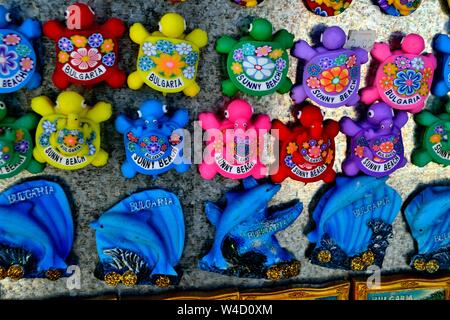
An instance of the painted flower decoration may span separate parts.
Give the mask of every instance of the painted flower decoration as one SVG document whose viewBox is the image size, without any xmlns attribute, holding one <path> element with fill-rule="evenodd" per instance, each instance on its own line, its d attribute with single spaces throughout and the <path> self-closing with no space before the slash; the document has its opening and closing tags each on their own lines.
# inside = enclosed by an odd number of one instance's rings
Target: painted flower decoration
<svg viewBox="0 0 450 320">
<path fill-rule="evenodd" d="M 233 60 L 240 62 L 242 62 L 244 58 L 244 54 L 242 49 L 236 49 L 233 53 Z"/>
<path fill-rule="evenodd" d="M 296 165 L 295 164 L 292 159 L 292 156 L 288 155 L 290 156 L 286 156 L 284 160 L 287 167 L 292 168 Z"/>
<path fill-rule="evenodd" d="M 19 44 L 21 40 L 21 37 L 16 34 L 8 34 L 3 38 L 3 42 L 7 45 L 11 46 L 15 46 Z"/>
<path fill-rule="evenodd" d="M 44 134 L 40 136 L 39 141 L 40 145 L 44 147 L 48 146 L 49 144 L 49 136 Z"/>
<path fill-rule="evenodd" d="M 291 155 L 295 153 L 298 149 L 298 145 L 294 142 L 290 142 L 287 147 L 286 152 Z"/>
<path fill-rule="evenodd" d="M 34 62 L 31 58 L 27 57 L 26 58 L 22 58 L 20 62 L 21 70 L 27 72 L 31 71 L 34 67 Z"/>
<path fill-rule="evenodd" d="M 76 47 L 81 48 L 85 47 L 87 43 L 87 41 L 86 37 L 77 35 L 73 36 L 71 38 L 72 43 L 76 46 Z"/>
<path fill-rule="evenodd" d="M 258 58 L 251 56 L 247 56 L 243 64 L 244 69 L 247 75 L 257 80 L 263 80 L 267 79 L 271 76 L 274 69 L 275 65 L 270 59 L 263 57 Z"/>
<path fill-rule="evenodd" d="M 56 131 L 56 124 L 48 120 L 45 120 L 42 125 L 42 127 L 44 131 L 46 134 L 50 134 Z"/>
<path fill-rule="evenodd" d="M 181 43 L 180 43 L 175 46 L 175 50 L 181 55 L 186 55 L 192 52 L 192 46 L 190 44 L 183 42 Z"/>
<path fill-rule="evenodd" d="M 196 67 L 190 66 L 188 67 L 187 67 L 183 70 L 183 74 L 186 79 L 192 79 L 194 78 L 196 73 L 195 68 Z"/>
<path fill-rule="evenodd" d="M 327 17 L 328 15 L 326 11 L 321 9 L 320 7 L 316 7 L 314 10 L 314 12 L 315 14 L 323 17 Z"/>
<path fill-rule="evenodd" d="M 328 69 L 334 66 L 334 61 L 331 59 L 326 57 L 319 59 L 319 65 L 323 70 Z"/>
<path fill-rule="evenodd" d="M 360 74 L 360 68 L 359 66 L 355 66 L 350 69 L 350 77 L 353 78 L 358 78 Z"/>
<path fill-rule="evenodd" d="M 307 85 L 312 89 L 315 89 L 320 88 L 320 80 L 316 77 L 309 77 L 306 81 Z"/>
<path fill-rule="evenodd" d="M 142 46 L 142 50 L 145 55 L 149 56 L 153 56 L 157 55 L 157 49 L 156 45 L 155 45 L 150 42 L 145 42 Z"/>
<path fill-rule="evenodd" d="M 16 60 L 18 57 L 17 53 L 13 51 L 9 51 L 7 46 L 3 45 L 0 45 L 0 73 L 3 75 L 7 76 L 10 74 L 10 70 L 13 70 L 17 68 L 17 64 Z"/>
<path fill-rule="evenodd" d="M 427 83 L 426 82 L 422 82 L 422 84 L 419 90 L 419 94 L 422 96 L 427 96 L 429 93 L 429 87 Z"/>
<path fill-rule="evenodd" d="M 283 53 L 283 50 L 279 49 L 276 49 L 272 51 L 269 55 L 270 58 L 275 60 L 276 59 L 282 57 Z"/>
<path fill-rule="evenodd" d="M 340 55 L 336 58 L 334 62 L 336 66 L 341 66 L 345 64 L 346 63 L 348 58 L 347 57 L 345 54 L 342 54 Z"/>
<path fill-rule="evenodd" d="M 78 141 L 78 136 L 70 134 L 65 136 L 64 137 L 63 141 L 66 146 L 71 147 L 75 147 L 77 145 Z"/>
<path fill-rule="evenodd" d="M 162 53 L 170 54 L 174 51 L 175 47 L 170 41 L 164 40 L 159 40 L 158 42 L 157 40 L 156 46 L 158 50 L 164 52 Z"/>
<path fill-rule="evenodd" d="M 316 145 L 317 146 L 312 146 L 308 151 L 309 155 L 314 158 L 316 158 L 320 157 L 321 153 L 321 151 L 320 147 Z"/>
<path fill-rule="evenodd" d="M 102 61 L 103 64 L 109 67 L 113 66 L 115 63 L 115 59 L 116 59 L 114 51 L 109 53 L 103 56 Z"/>
<path fill-rule="evenodd" d="M 343 69 L 339 67 L 335 67 L 331 69 L 322 72 L 320 81 L 326 92 L 334 92 L 338 93 L 342 92 L 349 82 L 349 74 L 348 69 Z"/>
<path fill-rule="evenodd" d="M 131 131 L 127 133 L 127 136 L 128 140 L 135 143 L 139 141 L 139 139 L 135 137 L 133 133 Z"/>
<path fill-rule="evenodd" d="M 243 71 L 243 69 L 242 64 L 241 64 L 238 62 L 233 62 L 231 66 L 231 71 L 232 69 L 233 73 L 237 75 L 242 73 Z"/>
<path fill-rule="evenodd" d="M 68 53 L 64 51 L 60 51 L 58 54 L 58 62 L 60 63 L 64 63 L 68 62 L 70 57 Z"/>
<path fill-rule="evenodd" d="M 91 156 L 95 154 L 96 152 L 96 147 L 92 144 L 89 145 L 89 150 L 88 155 Z"/>
<path fill-rule="evenodd" d="M 160 145 L 157 143 L 150 143 L 147 147 L 147 149 L 150 154 L 154 155 L 158 153 L 159 153 L 160 149 Z"/>
<path fill-rule="evenodd" d="M 278 71 L 281 72 L 286 68 L 286 61 L 284 59 L 280 58 L 278 59 L 277 59 L 275 63 Z"/>
<path fill-rule="evenodd" d="M 71 40 L 65 37 L 63 37 L 59 39 L 58 44 L 59 49 L 63 51 L 69 52 L 73 50 L 74 50 L 74 46 L 72 44 Z"/>
<path fill-rule="evenodd" d="M 188 65 L 192 66 L 196 64 L 199 58 L 199 56 L 198 52 L 191 52 L 186 56 L 185 60 Z"/>
<path fill-rule="evenodd" d="M 329 150 L 328 154 L 327 155 L 325 160 L 325 164 L 331 164 L 334 158 L 334 152 L 333 150 Z"/>
<path fill-rule="evenodd" d="M 81 70 L 87 70 L 88 68 L 92 68 L 96 66 L 99 62 L 101 59 L 101 55 L 96 48 L 91 48 L 88 50 L 85 48 L 80 48 L 76 51 L 73 51 L 70 55 L 72 59 L 71 62 L 74 66 L 76 66 Z"/>
<path fill-rule="evenodd" d="M 418 72 L 411 70 L 405 70 L 398 73 L 397 77 L 394 81 L 394 85 L 398 88 L 398 92 L 403 95 L 410 96 L 414 94 L 421 86 L 422 74 Z"/>
<path fill-rule="evenodd" d="M 114 50 L 114 43 L 112 39 L 105 39 L 103 43 L 100 48 L 102 53 L 108 53 Z"/>
<path fill-rule="evenodd" d="M 429 139 L 431 143 L 436 144 L 436 143 L 440 143 L 441 141 L 441 135 L 437 134 L 432 134 L 434 135 L 431 135 Z"/>
<path fill-rule="evenodd" d="M 266 45 L 264 46 L 263 46 L 256 48 L 255 52 L 258 57 L 263 57 L 268 56 L 271 51 L 272 51 L 272 47 L 267 45 Z"/>
<path fill-rule="evenodd" d="M 392 76 L 396 75 L 397 71 L 398 71 L 398 67 L 393 63 L 389 63 L 384 66 L 383 70 L 386 75 Z"/>
<path fill-rule="evenodd" d="M 443 126 L 441 125 L 439 125 L 435 127 L 434 132 L 439 134 L 443 134 L 444 132 L 445 131 Z"/>
<path fill-rule="evenodd" d="M 16 131 L 16 141 L 19 141 L 23 139 L 24 137 L 24 131 L 20 129 Z"/>
<path fill-rule="evenodd" d="M 94 33 L 88 38 L 88 42 L 91 47 L 96 48 L 100 47 L 102 44 L 104 40 L 102 34 L 98 33 Z"/>
<path fill-rule="evenodd" d="M 312 64 L 308 66 L 307 71 L 311 76 L 315 77 L 319 76 L 319 75 L 322 70 L 320 66 L 316 64 Z"/>
<path fill-rule="evenodd" d="M 394 148 L 394 144 L 390 141 L 386 141 L 388 142 L 383 142 L 380 146 L 380 150 L 384 153 L 388 153 L 392 152 Z"/>
<path fill-rule="evenodd" d="M 26 153 L 29 149 L 30 146 L 28 141 L 27 140 L 23 140 L 17 143 L 16 142 L 14 149 L 20 153 Z"/>
<path fill-rule="evenodd" d="M 385 90 L 391 89 L 393 86 L 393 78 L 389 76 L 385 76 L 381 78 L 379 82 L 380 82 L 380 86 Z"/>
<path fill-rule="evenodd" d="M 356 55 L 352 54 L 354 55 L 349 56 L 347 61 L 346 64 L 347 68 L 352 68 L 356 63 L 357 59 Z"/>
<path fill-rule="evenodd" d="M 144 56 L 139 59 L 139 68 L 143 71 L 148 71 L 156 66 L 155 64 L 151 58 L 147 56 Z"/>
<path fill-rule="evenodd" d="M 32 52 L 30 48 L 26 45 L 21 44 L 16 47 L 16 51 L 20 57 L 25 57 L 31 54 Z"/>
<path fill-rule="evenodd" d="M 180 76 L 182 72 L 182 68 L 186 66 L 185 62 L 182 60 L 181 56 L 176 53 L 172 55 L 164 54 L 164 53 L 157 57 L 154 58 L 154 62 L 156 63 L 156 69 L 159 73 L 163 74 L 167 77 L 176 76 Z"/>
<path fill-rule="evenodd" d="M 248 43 L 245 43 L 242 47 L 243 52 L 245 56 L 250 56 L 254 55 L 256 49 L 255 46 L 252 45 Z"/>
<path fill-rule="evenodd" d="M 425 64 L 424 63 L 423 59 L 421 57 L 418 57 L 414 58 L 411 62 L 411 66 L 415 69 L 419 70 L 423 69 Z"/>
<path fill-rule="evenodd" d="M 364 146 L 357 146 L 354 150 L 355 155 L 359 157 L 359 158 L 363 158 L 364 154 Z"/>
<path fill-rule="evenodd" d="M 176 133 L 172 133 L 172 134 L 169 139 L 169 142 L 173 145 L 179 145 L 177 144 L 181 143 L 182 139 L 181 135 L 180 135 Z"/>
<path fill-rule="evenodd" d="M 399 70 L 402 70 L 411 68 L 411 60 L 405 57 L 401 56 L 395 59 L 395 63 Z"/>
<path fill-rule="evenodd" d="M 423 79 L 426 81 L 430 80 L 433 76 L 433 70 L 430 68 L 425 68 L 423 72 Z"/>
</svg>

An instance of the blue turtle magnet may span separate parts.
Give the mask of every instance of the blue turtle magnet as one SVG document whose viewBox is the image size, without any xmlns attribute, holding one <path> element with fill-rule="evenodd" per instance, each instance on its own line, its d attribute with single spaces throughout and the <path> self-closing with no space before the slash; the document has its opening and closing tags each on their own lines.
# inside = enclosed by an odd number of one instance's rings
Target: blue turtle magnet
<svg viewBox="0 0 450 320">
<path fill-rule="evenodd" d="M 400 209 L 402 200 L 398 193 L 392 188 L 385 184 L 386 178 L 378 178 L 366 176 L 361 176 L 353 178 L 341 177 L 337 178 L 335 187 L 330 190 L 322 197 L 313 213 L 313 218 L 316 224 L 316 229 L 308 234 L 309 241 L 316 244 L 311 256 L 311 263 L 330 268 L 358 271 L 366 270 L 370 265 L 376 265 L 381 268 L 384 259 L 385 251 L 389 244 L 388 240 L 392 235 L 392 224 Z"/>
<path fill-rule="evenodd" d="M 21 25 L 15 25 L 11 24 L 12 20 L 12 16 L 4 6 L 0 5 L 0 94 L 14 92 L 26 86 L 29 89 L 35 89 L 41 85 L 41 76 L 37 71 L 37 58 L 33 44 L 33 41 L 39 38 L 42 34 L 40 21 L 33 19 L 25 19 Z"/>
<path fill-rule="evenodd" d="M 45 277 L 51 280 L 55 280 L 66 274 L 68 256 L 71 252 L 74 236 L 74 228 L 70 205 L 62 188 L 56 183 L 44 180 L 35 180 L 13 186 L 0 194 L 0 278 L 8 277 L 16 280 L 22 278 L 41 278 Z"/>
<path fill-rule="evenodd" d="M 436 96 L 441 97 L 446 96 L 450 89 L 450 37 L 444 34 L 440 34 L 435 38 L 434 45 L 434 49 L 437 51 L 439 60 L 438 71 L 433 84 L 432 89 L 432 94 Z"/>
<path fill-rule="evenodd" d="M 297 276 L 300 271 L 300 262 L 295 259 L 294 255 L 280 245 L 274 234 L 285 229 L 293 223 L 303 210 L 303 205 L 298 201 L 287 209 L 276 211 L 268 210 L 268 204 L 281 188 L 280 184 L 264 183 L 258 184 L 254 178 L 250 177 L 243 180 L 244 188 L 243 192 L 226 192 L 226 206 L 222 208 L 211 202 L 206 202 L 205 211 L 208 219 L 216 228 L 215 238 L 211 249 L 207 255 L 202 258 L 199 264 L 200 269 L 208 271 L 241 277 L 265 278 L 276 280 Z"/>
<path fill-rule="evenodd" d="M 159 287 L 165 287 L 178 282 L 180 275 L 175 269 L 179 262 L 184 248 L 185 228 L 182 208 L 178 199 L 174 194 L 164 190 L 154 189 L 134 194 L 123 200 L 107 211 L 96 221 L 90 225 L 96 230 L 96 240 L 99 259 L 95 274 L 97 278 L 104 280 L 107 285 L 115 286 L 122 282 L 124 285 L 131 286 L 137 284 L 154 284 Z"/>
<path fill-rule="evenodd" d="M 135 120 L 131 119 L 124 115 L 119 115 L 116 120 L 115 125 L 118 132 L 124 135 L 124 141 L 126 153 L 126 159 L 122 166 L 122 174 L 127 178 L 132 178 L 138 173 L 154 176 L 164 173 L 174 168 L 179 172 L 184 172 L 188 170 L 191 165 L 183 157 L 184 136 L 183 129 L 187 124 L 189 119 L 188 113 L 186 109 L 178 109 L 170 118 L 167 114 L 167 108 L 161 101 L 155 100 L 147 100 L 141 104 L 138 112 L 139 118 Z"/>
<path fill-rule="evenodd" d="M 446 270 L 450 269 L 450 186 L 429 186 L 413 198 L 406 208 L 404 212 L 412 234 L 418 245 L 418 253 L 412 258 L 411 265 L 415 270 L 431 273 L 435 273 L 439 270 Z"/>
</svg>

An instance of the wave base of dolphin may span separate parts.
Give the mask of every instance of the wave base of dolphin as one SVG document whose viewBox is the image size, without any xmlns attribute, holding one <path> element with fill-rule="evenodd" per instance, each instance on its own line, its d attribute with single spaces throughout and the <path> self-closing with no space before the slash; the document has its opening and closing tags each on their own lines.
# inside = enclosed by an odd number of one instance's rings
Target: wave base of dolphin
<svg viewBox="0 0 450 320">
<path fill-rule="evenodd" d="M 394 189 L 385 184 L 386 178 L 378 178 L 366 176 L 359 176 L 353 178 L 339 177 L 336 181 L 336 186 L 323 195 L 313 213 L 313 218 L 316 224 L 316 229 L 308 234 L 309 241 L 316 244 L 310 258 L 312 263 L 329 268 L 362 271 L 372 265 L 376 265 L 381 268 L 389 241 L 392 236 L 392 224 L 401 208 L 401 197 Z"/>
<path fill-rule="evenodd" d="M 429 186 L 413 198 L 405 209 L 405 217 L 409 225 L 412 235 L 416 241 L 418 246 L 418 253 L 411 259 L 411 266 L 416 270 L 430 273 L 434 273 L 440 270 L 446 270 L 450 269 L 450 186 Z"/>
<path fill-rule="evenodd" d="M 250 177 L 244 180 L 244 192 L 226 192 L 227 205 L 223 210 L 214 203 L 207 202 L 205 208 L 206 214 L 209 220 L 216 228 L 216 233 L 213 245 L 208 254 L 201 259 L 199 266 L 202 270 L 243 277 L 268 278 L 274 280 L 296 276 L 300 270 L 300 263 L 295 259 L 294 255 L 280 245 L 275 234 L 291 225 L 297 218 L 303 210 L 303 205 L 297 200 L 294 205 L 286 209 L 269 213 L 268 204 L 281 188 L 279 184 L 266 183 L 258 184 L 254 178 Z"/>
<path fill-rule="evenodd" d="M 35 180 L 13 186 L 0 194 L 0 270 L 11 278 L 16 279 L 23 277 L 29 278 L 46 277 L 54 281 L 66 273 L 67 265 L 66 261 L 71 251 L 73 242 L 74 232 L 72 216 L 70 206 L 66 196 L 61 187 L 56 183 L 44 180 Z"/>
<path fill-rule="evenodd" d="M 95 274 L 97 278 L 103 280 L 110 285 L 115 285 L 122 283 L 129 286 L 137 284 L 154 284 L 160 287 L 165 287 L 178 281 L 179 275 L 175 268 L 179 262 L 184 248 L 185 228 L 182 208 L 178 199 L 174 194 L 164 190 L 154 189 L 134 194 L 120 202 L 102 215 L 98 220 L 91 223 L 91 227 L 95 229 L 97 248 L 99 259 Z"/>
</svg>

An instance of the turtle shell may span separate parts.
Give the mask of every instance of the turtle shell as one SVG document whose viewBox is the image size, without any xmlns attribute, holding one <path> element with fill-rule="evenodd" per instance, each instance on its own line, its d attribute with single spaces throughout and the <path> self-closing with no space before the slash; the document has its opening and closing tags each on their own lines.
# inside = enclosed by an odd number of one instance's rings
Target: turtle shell
<svg viewBox="0 0 450 320">
<path fill-rule="evenodd" d="M 382 100 L 389 105 L 394 108 L 402 110 L 410 110 L 422 106 L 427 98 L 429 94 L 433 78 L 434 71 L 425 60 L 423 56 L 412 54 L 401 54 L 394 54 L 381 63 L 376 73 L 375 82 Z"/>
<path fill-rule="evenodd" d="M 351 139 L 350 148 L 351 155 L 355 160 L 360 170 L 365 173 L 372 176 L 385 176 L 390 174 L 404 165 L 404 147 L 401 132 L 385 135 L 381 135 L 372 139 L 367 139 L 364 135 L 364 129 Z M 372 155 L 372 159 L 369 159 L 366 155 L 367 151 Z"/>
<path fill-rule="evenodd" d="M 6 29 L 0 29 L 0 93 L 8 93 L 16 91 L 25 86 L 31 79 L 36 70 L 37 58 L 32 43 L 22 34 L 16 30 Z"/>
<path fill-rule="evenodd" d="M 334 16 L 338 15 L 345 11 L 350 5 L 352 2 L 352 0 L 334 0 L 332 1 L 328 0 L 322 1 L 308 0 L 304 0 L 305 3 L 308 9 L 318 15 L 323 17 Z"/>
<path fill-rule="evenodd" d="M 118 62 L 118 47 L 117 39 L 108 37 L 108 36 L 98 31 L 82 30 L 75 30 L 73 31 L 66 31 L 63 36 L 56 41 L 56 52 L 57 56 L 56 67 L 60 69 L 68 77 L 73 81 L 87 85 L 92 85 L 104 81 L 108 76 L 108 71 L 117 66 Z"/>
<path fill-rule="evenodd" d="M 227 58 L 226 65 L 228 75 L 233 84 L 242 92 L 254 96 L 262 96 L 271 94 L 275 92 L 282 86 L 283 82 L 287 77 L 289 66 L 289 57 L 285 49 L 279 44 L 275 42 L 241 41 L 234 45 Z"/>
<path fill-rule="evenodd" d="M 13 123 L 0 123 L 0 179 L 12 177 L 27 168 L 32 158 L 33 144 L 32 138 L 28 130 L 17 126 Z M 13 130 L 15 133 L 15 140 L 12 144 L 12 147 L 3 143 L 3 138 L 7 130 Z"/>
<path fill-rule="evenodd" d="M 425 129 L 424 139 L 423 143 L 428 153 L 434 162 L 441 164 L 445 166 L 450 165 L 450 144 L 448 134 L 448 132 L 445 128 L 445 122 L 441 120 L 442 121 L 437 121 Z"/>
<path fill-rule="evenodd" d="M 318 104 L 329 107 L 339 107 L 345 105 L 350 101 L 354 100 L 354 98 L 358 93 L 360 81 L 361 67 L 356 54 L 351 50 L 344 49 L 320 54 L 311 59 L 305 66 L 303 76 L 304 89 L 309 98 Z"/>
<path fill-rule="evenodd" d="M 60 124 L 67 120 L 66 116 L 58 114 L 53 114 L 42 118 L 36 130 L 36 146 L 48 164 L 61 169 L 74 170 L 83 168 L 90 164 L 96 156 L 100 148 L 100 128 L 99 124 L 85 118 L 81 118 L 79 127 L 75 129 L 69 129 L 64 126 L 61 128 Z"/>
<path fill-rule="evenodd" d="M 135 136 L 132 130 L 128 130 L 124 137 L 124 141 L 126 149 L 126 156 L 129 162 L 137 172 L 149 175 L 157 175 L 168 171 L 176 164 L 176 160 L 180 157 L 180 153 L 182 149 L 183 136 L 175 132 L 169 137 L 168 137 L 158 130 L 152 129 L 148 129 L 143 132 L 141 137 L 139 138 Z"/>
<path fill-rule="evenodd" d="M 162 37 L 150 36 L 142 43 L 139 52 L 137 62 L 137 70 L 146 84 L 150 87 L 158 91 L 165 93 L 175 93 L 180 92 L 194 83 L 196 78 L 199 58 L 199 48 L 192 42 L 182 39 L 175 39 Z"/>
</svg>

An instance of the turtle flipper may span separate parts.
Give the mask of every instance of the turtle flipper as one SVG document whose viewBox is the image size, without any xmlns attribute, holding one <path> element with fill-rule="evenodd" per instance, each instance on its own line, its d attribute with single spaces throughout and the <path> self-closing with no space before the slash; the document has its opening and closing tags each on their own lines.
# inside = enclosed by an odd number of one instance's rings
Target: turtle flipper
<svg viewBox="0 0 450 320">
<path fill-rule="evenodd" d="M 292 80 L 291 82 L 290 78 L 286 77 L 281 83 L 279 88 L 277 90 L 278 93 L 283 94 L 288 93 L 291 89 L 293 85 Z"/>
<path fill-rule="evenodd" d="M 432 88 L 432 91 L 433 95 L 440 97 L 446 96 L 449 90 L 449 89 L 444 79 L 440 79 L 440 80 L 436 82 Z"/>
<path fill-rule="evenodd" d="M 286 30 L 284 29 L 282 29 L 275 33 L 273 40 L 275 42 L 281 44 L 281 45 L 284 49 L 288 49 L 293 47 L 294 43 L 294 35 L 293 35 Z"/>
<path fill-rule="evenodd" d="M 34 114 L 33 113 L 29 113 L 21 117 L 14 122 L 16 126 L 26 128 L 24 129 L 30 130 L 34 129 L 38 125 L 39 121 L 38 117 Z"/>
<path fill-rule="evenodd" d="M 92 162 L 92 165 L 98 167 L 105 166 L 107 163 L 109 156 L 107 152 L 105 151 L 106 150 L 100 149 L 95 157 Z"/>
<path fill-rule="evenodd" d="M 112 105 L 108 103 L 104 102 L 97 102 L 99 103 L 95 104 L 93 108 L 89 110 L 86 116 L 89 119 L 97 123 L 100 123 L 105 121 L 109 119 L 112 115 Z"/>
<path fill-rule="evenodd" d="M 137 71 L 135 71 L 128 76 L 127 83 L 129 88 L 133 90 L 137 90 L 141 88 L 143 86 L 144 82 L 144 81 L 141 76 Z"/>
<path fill-rule="evenodd" d="M 37 160 L 33 159 L 32 159 L 29 164 L 27 168 L 27 169 L 30 173 L 35 174 L 41 173 L 44 169 L 45 167 L 45 163 L 38 162 Z"/>
<path fill-rule="evenodd" d="M 200 87 L 197 82 L 193 82 L 192 84 L 184 89 L 183 92 L 186 96 L 193 97 L 195 97 L 200 91 Z"/>
<path fill-rule="evenodd" d="M 40 96 L 32 99 L 31 104 L 31 106 L 32 110 L 42 116 L 46 116 L 50 115 L 54 113 L 54 105 L 52 101 L 48 97 L 44 96 Z"/>
<path fill-rule="evenodd" d="M 428 164 L 432 160 L 426 149 L 422 148 L 414 150 L 411 156 L 411 162 L 415 165 L 419 167 L 423 167 Z"/>
<path fill-rule="evenodd" d="M 27 84 L 26 87 L 31 90 L 33 90 L 37 88 L 41 85 L 42 79 L 41 75 L 39 73 L 35 72 L 32 76 L 30 80 Z"/>
<path fill-rule="evenodd" d="M 193 43 L 199 47 L 197 48 L 202 48 L 206 46 L 208 42 L 208 36 L 206 32 L 204 30 L 200 29 L 195 29 L 185 37 L 185 40 L 189 41 Z"/>
<path fill-rule="evenodd" d="M 234 85 L 230 79 L 229 79 L 222 81 L 222 90 L 223 94 L 229 97 L 231 97 L 235 96 L 238 92 L 239 91 L 237 87 Z"/>
<path fill-rule="evenodd" d="M 222 36 L 222 37 L 218 39 L 216 43 L 215 50 L 219 53 L 225 54 L 229 53 L 232 48 L 237 42 L 236 40 L 229 36 Z"/>
<path fill-rule="evenodd" d="M 140 23 L 136 23 L 132 25 L 129 32 L 131 40 L 136 43 L 138 44 L 142 44 L 143 41 L 151 35 L 144 26 Z"/>
<path fill-rule="evenodd" d="M 44 164 L 46 163 L 46 159 L 42 155 L 38 149 L 38 148 L 35 147 L 33 150 L 33 156 L 36 161 L 41 163 Z"/>
<path fill-rule="evenodd" d="M 130 179 L 135 177 L 137 172 L 136 171 L 128 161 L 127 159 L 122 165 L 121 167 L 121 171 L 124 177 L 128 178 Z"/>
</svg>

